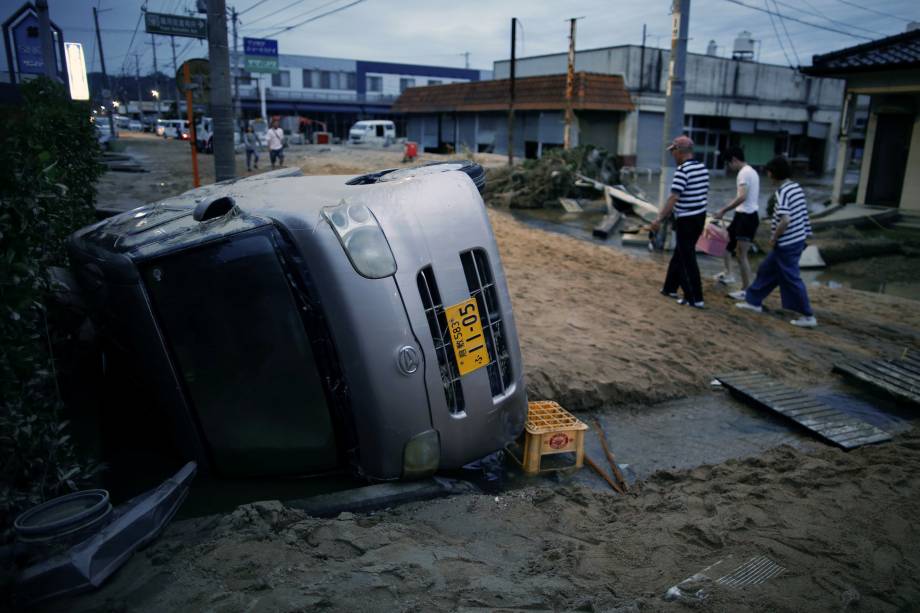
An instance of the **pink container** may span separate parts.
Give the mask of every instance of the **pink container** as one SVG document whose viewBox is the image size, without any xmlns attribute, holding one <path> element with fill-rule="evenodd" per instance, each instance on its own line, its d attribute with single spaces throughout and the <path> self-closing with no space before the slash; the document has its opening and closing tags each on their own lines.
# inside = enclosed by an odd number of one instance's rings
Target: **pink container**
<svg viewBox="0 0 920 613">
<path fill-rule="evenodd" d="M 729 238 L 727 230 L 712 222 L 706 224 L 703 232 L 696 244 L 696 250 L 713 256 L 720 257 L 725 254 Z"/>
</svg>

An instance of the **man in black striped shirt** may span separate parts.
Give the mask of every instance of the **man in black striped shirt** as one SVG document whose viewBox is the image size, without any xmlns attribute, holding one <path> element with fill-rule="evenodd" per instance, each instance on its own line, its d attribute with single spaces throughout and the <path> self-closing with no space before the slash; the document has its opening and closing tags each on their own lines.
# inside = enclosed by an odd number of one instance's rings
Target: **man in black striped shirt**
<svg viewBox="0 0 920 613">
<path fill-rule="evenodd" d="M 674 214 L 675 220 L 676 241 L 661 294 L 676 298 L 678 286 L 683 291 L 683 297 L 677 302 L 699 308 L 704 308 L 700 273 L 696 258 L 696 243 L 704 229 L 709 185 L 709 172 L 702 163 L 693 159 L 693 142 L 688 136 L 677 136 L 668 148 L 677 164 L 669 198 L 651 225 L 652 231 L 658 231 L 662 222 Z"/>
</svg>

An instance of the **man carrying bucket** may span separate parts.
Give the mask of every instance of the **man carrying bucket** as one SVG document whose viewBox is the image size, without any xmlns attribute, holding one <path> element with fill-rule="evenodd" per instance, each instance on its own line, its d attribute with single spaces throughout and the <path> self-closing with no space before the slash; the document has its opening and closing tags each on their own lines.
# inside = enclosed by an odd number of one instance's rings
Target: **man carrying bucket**
<svg viewBox="0 0 920 613">
<path fill-rule="evenodd" d="M 737 190 L 735 198 L 712 216 L 719 221 L 728 211 L 735 210 L 734 218 L 728 228 L 729 241 L 724 260 L 725 271 L 716 275 L 716 280 L 727 285 L 734 282 L 731 272 L 731 256 L 733 252 L 738 259 L 738 265 L 742 282 L 741 290 L 728 294 L 736 300 L 744 300 L 744 291 L 752 281 L 752 274 L 748 258 L 748 253 L 759 226 L 759 177 L 756 171 L 746 163 L 743 151 L 738 147 L 731 147 L 726 154 L 726 162 L 728 167 L 737 173 Z"/>
<path fill-rule="evenodd" d="M 657 231 L 663 221 L 669 218 L 673 212 L 675 219 L 676 242 L 661 293 L 676 299 L 678 286 L 684 293 L 678 303 L 702 309 L 704 305 L 700 273 L 696 258 L 696 243 L 704 229 L 709 185 L 709 174 L 705 166 L 694 159 L 693 142 L 688 136 L 677 136 L 668 147 L 677 165 L 671 188 L 671 193 L 663 208 L 650 226 L 651 231 Z"/>
</svg>

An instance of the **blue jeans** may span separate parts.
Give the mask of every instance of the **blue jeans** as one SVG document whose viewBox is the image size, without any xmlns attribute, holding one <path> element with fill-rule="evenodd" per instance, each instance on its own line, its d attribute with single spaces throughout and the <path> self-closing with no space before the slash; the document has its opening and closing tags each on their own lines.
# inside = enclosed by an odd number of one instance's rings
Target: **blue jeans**
<svg viewBox="0 0 920 613">
<path fill-rule="evenodd" d="M 257 151 L 253 149 L 246 149 L 246 160 L 247 170 L 250 170 L 252 166 L 252 162 L 254 161 L 256 168 L 259 160 L 259 155 Z"/>
<path fill-rule="evenodd" d="M 765 298 L 779 285 L 783 308 L 809 316 L 813 315 L 806 288 L 800 276 L 799 265 L 799 259 L 805 247 L 804 241 L 786 246 L 776 246 L 760 265 L 755 280 L 745 291 L 745 300 L 751 305 L 760 306 Z"/>
</svg>

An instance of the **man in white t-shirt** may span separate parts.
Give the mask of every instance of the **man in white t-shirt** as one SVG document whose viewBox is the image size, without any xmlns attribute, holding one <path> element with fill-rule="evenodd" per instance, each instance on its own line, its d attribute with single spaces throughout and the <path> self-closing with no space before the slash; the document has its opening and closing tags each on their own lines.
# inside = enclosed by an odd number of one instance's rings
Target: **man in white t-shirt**
<svg viewBox="0 0 920 613">
<path fill-rule="evenodd" d="M 280 168 L 284 166 L 284 133 L 280 126 L 278 120 L 273 120 L 270 128 L 267 132 L 266 141 L 269 153 L 271 167 L 274 169 L 277 162 Z"/>
<path fill-rule="evenodd" d="M 729 168 L 737 173 L 737 190 L 735 198 L 712 216 L 716 219 L 721 219 L 729 210 L 736 210 L 728 229 L 729 241 L 724 258 L 724 271 L 716 276 L 717 281 L 727 284 L 735 282 L 731 274 L 731 258 L 733 251 L 738 259 L 742 285 L 742 290 L 729 293 L 732 298 L 739 300 L 744 299 L 744 291 L 750 285 L 753 276 L 748 258 L 748 253 L 755 237 L 759 224 L 759 174 L 745 160 L 743 150 L 738 147 L 732 147 L 726 153 L 726 163 Z"/>
</svg>

